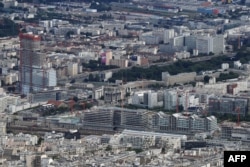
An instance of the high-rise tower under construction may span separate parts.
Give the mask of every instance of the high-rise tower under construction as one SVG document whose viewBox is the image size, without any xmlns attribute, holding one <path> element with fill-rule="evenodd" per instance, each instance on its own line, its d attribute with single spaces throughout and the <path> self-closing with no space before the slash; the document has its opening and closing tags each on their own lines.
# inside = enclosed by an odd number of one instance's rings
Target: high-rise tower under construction
<svg viewBox="0 0 250 167">
<path fill-rule="evenodd" d="M 43 89 L 49 86 L 56 86 L 56 72 L 52 69 L 48 69 L 46 63 L 46 56 L 45 54 L 40 52 L 40 46 L 41 38 L 40 36 L 26 33 L 22 33 L 19 35 L 20 41 L 20 85 L 21 93 L 26 94 L 30 93 L 34 91 L 38 91 Z"/>
</svg>

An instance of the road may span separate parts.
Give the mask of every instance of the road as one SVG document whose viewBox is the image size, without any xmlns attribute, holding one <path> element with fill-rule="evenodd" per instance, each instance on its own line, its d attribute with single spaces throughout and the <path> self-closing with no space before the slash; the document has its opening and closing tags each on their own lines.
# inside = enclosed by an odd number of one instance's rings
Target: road
<svg viewBox="0 0 250 167">
<path fill-rule="evenodd" d="M 63 79 L 59 79 L 56 81 L 60 84 L 63 84 L 68 83 L 73 79 L 75 79 L 76 82 L 81 82 L 85 79 L 88 78 L 89 74 L 95 75 L 100 73 L 100 71 L 93 71 L 94 72 L 87 72 L 80 74 L 77 75 L 73 77 Z M 187 59 L 183 59 L 183 61 L 199 62 L 206 61 L 207 61 L 215 57 L 219 57 L 221 55 L 214 55 L 212 56 L 206 56 L 198 57 L 194 57 Z M 176 61 L 169 61 L 167 62 L 151 63 L 151 64 L 143 66 L 141 66 L 139 67 L 145 68 L 149 68 L 151 66 L 155 66 L 153 65 L 160 66 L 164 66 L 173 64 Z M 102 72 L 109 72 L 111 71 L 113 73 L 117 72 L 121 70 L 125 70 L 130 69 L 135 66 L 129 66 L 131 67 L 123 68 L 118 68 L 114 69 L 106 70 L 101 71 Z M 237 54 L 235 53 L 229 53 L 225 56 L 229 57 L 233 57 Z"/>
</svg>

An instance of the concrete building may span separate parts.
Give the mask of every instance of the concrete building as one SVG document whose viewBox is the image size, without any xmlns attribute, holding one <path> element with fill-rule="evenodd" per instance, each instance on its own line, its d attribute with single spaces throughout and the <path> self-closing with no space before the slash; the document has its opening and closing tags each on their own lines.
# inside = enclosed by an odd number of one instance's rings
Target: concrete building
<svg viewBox="0 0 250 167">
<path fill-rule="evenodd" d="M 211 51 L 215 54 L 220 54 L 225 52 L 225 40 L 223 35 L 217 35 L 213 37 L 213 51 Z"/>
<path fill-rule="evenodd" d="M 163 29 L 155 29 L 152 33 L 153 36 L 158 37 L 158 41 L 160 42 L 164 42 L 164 34 L 165 30 Z"/>
<path fill-rule="evenodd" d="M 3 112 L 8 110 L 10 108 L 8 107 L 15 106 L 16 106 L 20 104 L 20 96 L 16 96 L 3 94 L 1 95 L 0 96 L 0 112 Z"/>
<path fill-rule="evenodd" d="M 2 136 L 6 134 L 6 122 L 0 122 L 0 135 Z"/>
<path fill-rule="evenodd" d="M 117 102 L 123 99 L 124 97 L 124 92 L 121 88 L 114 86 L 105 86 L 104 89 L 104 101 L 107 102 Z"/>
<path fill-rule="evenodd" d="M 231 122 L 224 122 L 221 126 L 221 138 L 224 139 L 237 140 L 245 142 L 250 142 L 250 137 L 249 130 L 250 132 L 250 127 L 249 123 L 245 122 L 240 123 L 240 125 L 235 124 L 237 123 Z"/>
<path fill-rule="evenodd" d="M 170 131 L 172 130 L 171 119 L 172 121 L 172 116 L 162 112 L 157 112 L 159 113 L 152 114 L 149 116 L 152 121 L 152 123 L 151 128 L 155 131 L 161 132 Z"/>
<path fill-rule="evenodd" d="M 150 108 L 161 107 L 163 106 L 163 92 L 161 91 L 156 92 L 151 90 L 147 91 L 148 90 L 144 91 L 138 91 L 134 92 L 134 93 L 131 97 L 131 104 L 142 107 L 146 107 Z"/>
<path fill-rule="evenodd" d="M 105 61 L 105 65 L 110 65 L 110 61 L 112 60 L 113 56 L 112 55 L 112 51 L 109 50 L 105 52 L 105 57 L 106 57 Z"/>
<path fill-rule="evenodd" d="M 209 112 L 212 113 L 214 112 L 220 114 L 227 114 L 236 115 L 239 113 L 239 114 L 244 116 L 247 114 L 248 108 L 248 100 L 244 98 L 236 97 L 210 97 L 209 100 L 209 104 L 208 102 L 209 108 Z M 235 110 L 239 109 L 239 112 L 238 112 Z"/>
<path fill-rule="evenodd" d="M 222 69 L 224 70 L 229 69 L 229 64 L 227 63 L 222 63 L 221 68 Z"/>
<path fill-rule="evenodd" d="M 145 33 L 140 36 L 140 40 L 145 42 L 145 44 L 150 45 L 154 45 L 159 44 L 159 40 L 160 41 L 158 36 L 155 36 L 151 33 L 153 32 L 148 32 L 150 33 Z"/>
<path fill-rule="evenodd" d="M 176 108 L 177 102 L 177 91 L 175 90 L 166 90 L 164 93 L 164 109 L 169 110 L 174 110 Z"/>
<path fill-rule="evenodd" d="M 240 69 L 242 66 L 242 62 L 241 64 L 240 60 L 236 61 L 234 61 L 234 65 L 233 63 L 235 69 Z"/>
<path fill-rule="evenodd" d="M 195 35 L 191 35 L 189 36 L 185 36 L 184 41 L 184 45 L 186 46 L 188 51 L 191 50 L 196 49 L 196 36 Z"/>
<path fill-rule="evenodd" d="M 37 155 L 27 155 L 26 158 L 26 163 L 27 167 L 41 167 L 41 156 Z"/>
<path fill-rule="evenodd" d="M 47 102 L 49 100 L 64 100 L 68 98 L 71 98 L 72 96 L 69 91 L 58 89 L 60 90 L 49 90 L 37 92 L 29 93 L 27 96 L 28 100 L 30 103 L 34 103 Z M 74 90 L 80 92 L 79 89 L 77 90 L 78 89 Z"/>
<path fill-rule="evenodd" d="M 95 99 L 101 99 L 99 98 L 104 97 L 104 88 L 102 85 L 101 87 L 95 88 L 93 91 L 92 98 Z"/>
<path fill-rule="evenodd" d="M 128 60 L 124 59 L 111 59 L 110 61 L 110 65 L 112 65 L 117 66 L 121 68 L 125 68 L 128 67 Z"/>
<path fill-rule="evenodd" d="M 176 59 L 185 59 L 190 58 L 190 52 L 189 52 L 183 51 L 185 52 L 176 52 L 174 56 Z"/>
<path fill-rule="evenodd" d="M 162 107 L 163 105 L 163 98 L 162 101 L 159 97 L 159 93 L 161 92 L 157 92 L 149 91 L 148 94 L 148 108 Z"/>
<path fill-rule="evenodd" d="M 16 82 L 20 80 L 19 79 L 18 73 L 8 73 L 5 77 L 5 84 L 10 84 L 11 85 Z"/>
<path fill-rule="evenodd" d="M 212 37 L 208 36 L 198 36 L 196 39 L 196 49 L 197 49 L 199 53 L 208 54 L 211 52 L 213 52 L 213 41 Z"/>
<path fill-rule="evenodd" d="M 134 92 L 134 93 L 131 97 L 131 104 L 135 105 L 139 105 L 145 107 L 148 105 L 148 96 L 147 91 L 137 91 L 139 92 Z"/>
<path fill-rule="evenodd" d="M 174 149 L 179 149 L 181 148 L 181 144 L 185 142 L 187 140 L 187 136 L 185 135 L 168 134 L 164 133 L 149 132 L 143 131 L 124 130 L 121 134 L 120 137 L 120 144 L 127 144 L 125 145 L 131 144 L 133 148 L 140 148 L 159 147 L 164 147 Z"/>
<path fill-rule="evenodd" d="M 204 118 L 202 118 L 194 114 L 186 113 L 177 113 L 173 114 L 172 127 L 178 131 L 194 131 L 199 132 L 197 131 L 203 132 L 205 131 L 212 132 L 218 129 L 217 121 L 216 117 L 212 116 Z"/>
<path fill-rule="evenodd" d="M 113 128 L 113 123 L 114 111 L 110 110 L 105 110 L 105 109 L 101 111 L 95 111 L 85 112 L 83 118 L 81 118 L 82 120 L 83 128 L 96 130 L 96 131 L 100 130 L 105 131 L 105 130 L 110 131 L 112 131 L 114 127 Z"/>
<path fill-rule="evenodd" d="M 174 29 L 166 29 L 164 32 L 164 43 L 170 43 L 170 41 L 173 37 L 174 39 L 175 33 Z"/>
<path fill-rule="evenodd" d="M 5 95 L 1 95 L 0 98 L 0 112 L 4 112 L 7 107 L 7 101 L 8 97 Z"/>
<path fill-rule="evenodd" d="M 217 54 L 224 53 L 225 49 L 225 42 L 224 42 L 225 40 L 223 35 L 211 36 L 207 35 L 209 36 L 197 36 L 196 41 L 196 49 L 197 49 L 199 53 L 207 54 L 212 53 Z"/>
<path fill-rule="evenodd" d="M 148 58 L 147 58 L 143 56 L 137 56 L 137 64 L 142 66 L 150 64 L 149 63 Z"/>
<path fill-rule="evenodd" d="M 167 85 L 172 85 L 180 83 L 187 83 L 193 81 L 195 81 L 195 78 L 197 74 L 196 73 L 196 72 L 185 73 L 181 73 L 176 75 L 171 75 L 167 72 L 162 72 L 162 81 L 165 81 Z"/>
<path fill-rule="evenodd" d="M 106 72 L 101 72 L 100 77 L 100 79 L 104 81 L 105 82 L 106 82 L 111 78 L 113 74 L 112 71 L 107 71 L 109 72 L 104 71 Z"/>
<path fill-rule="evenodd" d="M 184 36 L 180 35 L 180 36 L 173 37 L 170 41 L 170 44 L 175 47 L 183 47 L 184 45 Z"/>
<path fill-rule="evenodd" d="M 78 64 L 76 63 L 72 63 L 72 62 L 68 64 L 68 66 L 67 71 L 69 76 L 74 76 L 78 74 Z"/>
<path fill-rule="evenodd" d="M 45 74 L 46 76 L 46 85 L 49 87 L 53 87 L 57 86 L 57 79 L 56 70 L 53 69 L 53 68 L 49 68 L 51 69 L 46 70 Z"/>
</svg>

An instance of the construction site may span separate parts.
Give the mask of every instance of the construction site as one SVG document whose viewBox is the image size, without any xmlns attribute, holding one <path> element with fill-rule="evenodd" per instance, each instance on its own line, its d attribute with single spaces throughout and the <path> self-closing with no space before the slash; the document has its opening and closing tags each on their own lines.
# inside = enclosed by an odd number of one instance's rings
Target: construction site
<svg viewBox="0 0 250 167">
<path fill-rule="evenodd" d="M 26 33 L 21 33 L 19 34 L 20 42 L 20 92 L 23 94 L 27 94 L 35 91 L 39 91 L 49 86 L 56 86 L 56 72 L 46 64 L 46 54 L 41 52 L 41 38 L 40 36 Z"/>
<path fill-rule="evenodd" d="M 238 123 L 230 122 L 223 122 L 221 126 L 221 138 L 225 139 L 234 140 L 239 140 L 243 142 L 249 142 L 250 140 L 250 124 L 247 122 L 236 122 Z"/>
</svg>

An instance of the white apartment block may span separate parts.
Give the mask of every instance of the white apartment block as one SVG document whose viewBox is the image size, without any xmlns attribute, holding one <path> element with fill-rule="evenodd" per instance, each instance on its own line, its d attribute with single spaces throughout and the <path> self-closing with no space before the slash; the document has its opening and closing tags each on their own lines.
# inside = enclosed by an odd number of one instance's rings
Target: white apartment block
<svg viewBox="0 0 250 167">
<path fill-rule="evenodd" d="M 227 63 L 222 63 L 221 68 L 224 70 L 229 69 L 229 64 Z"/>
<path fill-rule="evenodd" d="M 213 52 L 213 41 L 212 37 L 206 36 L 200 36 L 196 38 L 196 49 L 200 52 L 198 53 L 210 54 L 208 53 Z"/>
<path fill-rule="evenodd" d="M 158 92 L 149 91 L 148 94 L 148 108 L 160 107 L 163 106 L 163 101 L 159 101 L 158 96 Z"/>
<path fill-rule="evenodd" d="M 180 35 L 182 36 L 178 36 L 174 37 L 170 40 L 170 44 L 173 46 L 177 47 L 181 47 L 184 46 L 184 36 Z"/>
<path fill-rule="evenodd" d="M 177 91 L 175 90 L 166 90 L 164 93 L 164 109 L 168 110 L 172 110 L 175 109 L 175 108 L 177 104 Z"/>
<path fill-rule="evenodd" d="M 211 36 L 207 35 L 209 36 L 197 36 L 196 41 L 196 49 L 197 49 L 199 53 L 209 54 L 210 52 L 216 54 L 224 53 L 225 49 L 224 48 L 225 42 L 224 37 L 223 35 Z"/>
<path fill-rule="evenodd" d="M 175 33 L 174 29 L 166 29 L 164 32 L 164 43 L 169 43 L 170 41 L 170 39 L 174 38 L 175 34 Z"/>
</svg>

